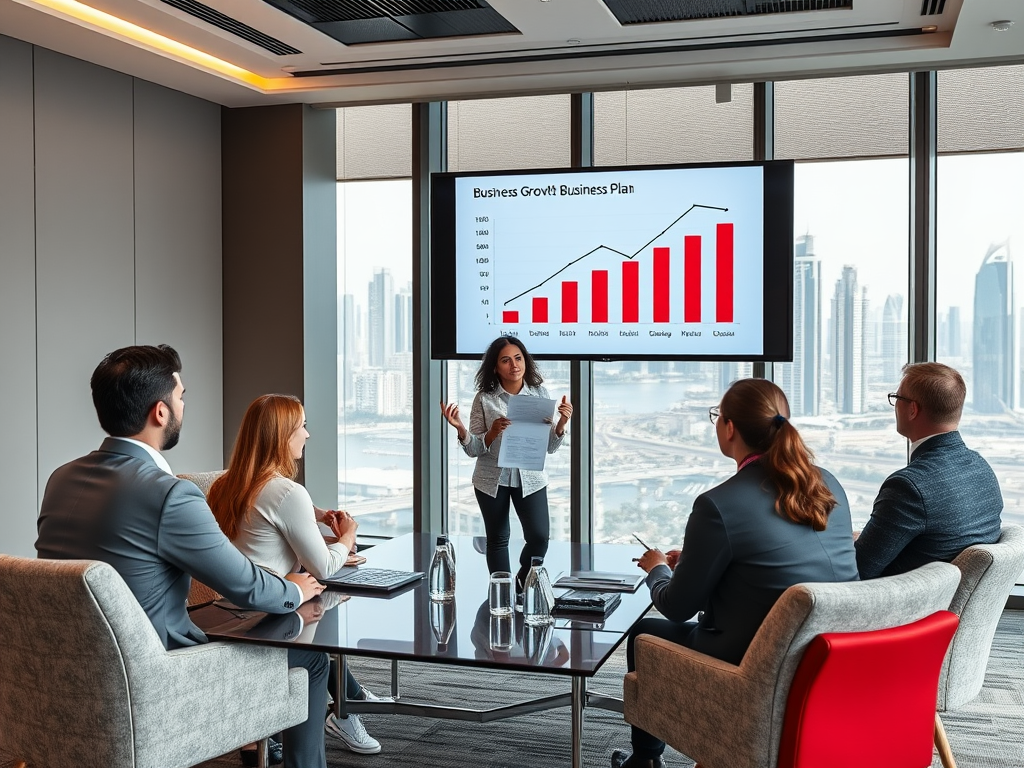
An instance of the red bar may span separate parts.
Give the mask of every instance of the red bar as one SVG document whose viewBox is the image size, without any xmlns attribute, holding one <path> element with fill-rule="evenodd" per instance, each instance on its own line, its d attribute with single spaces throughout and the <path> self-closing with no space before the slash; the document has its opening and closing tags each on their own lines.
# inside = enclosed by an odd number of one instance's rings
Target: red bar
<svg viewBox="0 0 1024 768">
<path fill-rule="evenodd" d="M 502 318 L 502 323 L 519 323 L 519 311 L 503 311 Z"/>
<path fill-rule="evenodd" d="M 652 250 L 654 255 L 653 274 L 653 322 L 670 322 L 670 249 L 666 247 L 656 247 Z"/>
<path fill-rule="evenodd" d="M 700 322 L 701 318 L 701 236 L 690 235 L 684 237 L 684 322 Z"/>
<path fill-rule="evenodd" d="M 639 263 L 634 261 L 628 261 L 622 263 L 622 323 L 639 323 Z"/>
<path fill-rule="evenodd" d="M 548 299 L 545 297 L 538 297 L 532 299 L 532 321 L 535 323 L 544 323 L 548 322 Z"/>
<path fill-rule="evenodd" d="M 562 283 L 562 302 L 561 315 L 563 323 L 573 323 L 578 322 L 578 282 L 574 281 L 566 281 Z"/>
<path fill-rule="evenodd" d="M 734 225 L 730 223 L 717 224 L 716 253 L 716 322 L 733 322 L 734 292 Z"/>
<path fill-rule="evenodd" d="M 597 323 L 601 323 L 608 322 L 608 270 L 594 270 L 592 273 L 592 288 L 591 292 L 592 300 L 592 322 Z"/>
</svg>

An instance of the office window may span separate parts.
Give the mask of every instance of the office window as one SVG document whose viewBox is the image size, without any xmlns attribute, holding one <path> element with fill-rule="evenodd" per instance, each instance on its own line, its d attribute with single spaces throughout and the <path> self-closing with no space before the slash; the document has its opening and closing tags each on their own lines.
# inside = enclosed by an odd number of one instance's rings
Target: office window
<svg viewBox="0 0 1024 768">
<path fill-rule="evenodd" d="M 751 363 L 623 361 L 594 364 L 594 537 L 597 542 L 627 542 L 632 531 L 640 531 L 652 545 L 666 548 L 680 545 L 694 497 L 733 474 L 736 465 L 720 453 L 708 411 L 731 381 L 752 375 Z M 752 85 L 733 86 L 732 102 L 716 104 L 714 86 L 595 94 L 595 156 L 598 165 L 609 165 L 751 160 L 753 151 Z M 616 247 L 629 252 L 644 243 L 622 243 Z"/>
<path fill-rule="evenodd" d="M 788 395 L 794 422 L 821 465 L 837 477 L 848 495 L 856 530 L 867 521 L 880 484 L 893 471 L 906 463 L 907 443 L 895 431 L 894 415 L 885 395 L 897 386 L 901 368 L 908 361 L 909 213 L 908 123 L 907 119 L 908 75 L 899 74 L 776 83 L 776 157 L 827 159 L 823 162 L 798 162 L 795 172 L 794 362 L 773 365 L 772 377 Z"/>
<path fill-rule="evenodd" d="M 359 536 L 393 536 L 413 530 L 412 405 L 412 210 L 410 109 L 409 105 L 339 109 L 338 164 L 338 371 L 339 375 L 338 414 L 339 465 L 338 504 L 360 519 Z M 404 173 L 405 178 L 381 180 Z"/>
<path fill-rule="evenodd" d="M 1004 67 L 939 73 L 939 148 L 964 154 L 943 154 L 937 162 L 937 359 L 956 368 L 964 376 L 968 390 L 961 430 L 966 443 L 989 460 L 1000 482 L 1004 501 L 1003 521 L 1024 525 L 1024 466 L 1020 458 L 1020 418 L 1024 405 L 1021 374 L 1024 361 L 1024 300 L 1014 258 L 1014 248 L 1024 240 L 1024 132 L 1024 96 L 1019 86 L 1024 80 L 1024 67 Z M 1016 150 L 984 153 L 985 150 Z"/>
<path fill-rule="evenodd" d="M 731 87 L 731 102 L 716 103 L 716 90 L 714 86 L 630 91 L 601 92 L 594 95 L 594 124 L 595 166 L 607 166 L 697 162 L 732 161 L 752 158 L 753 136 L 753 85 L 741 82 Z"/>
<path fill-rule="evenodd" d="M 457 102 L 448 104 L 448 154 L 450 171 L 500 170 L 570 166 L 570 97 L 566 95 Z M 483 536 L 484 530 L 472 483 L 475 459 L 468 457 L 458 444 L 454 428 L 446 427 L 448 432 L 449 463 L 448 472 L 449 494 L 448 524 L 450 533 Z M 548 493 L 552 540 L 570 539 L 570 463 L 572 438 L 570 434 L 556 454 L 547 456 L 546 469 L 550 478 Z M 458 402 L 464 423 L 469 426 L 471 406 L 476 393 L 474 378 L 479 366 L 479 361 L 449 361 L 447 368 L 448 402 Z M 566 361 L 544 361 L 538 363 L 550 397 L 558 398 L 569 393 L 569 366 Z M 512 539 L 522 539 L 521 528 L 514 512 L 510 512 Z M 496 261 L 515 257 L 502 251 L 500 240 L 495 240 L 492 258 Z M 530 349 L 529 338 L 523 338 L 526 349 Z M 514 550 L 511 554 L 514 563 L 518 555 Z M 494 337 L 501 329 L 495 324 Z"/>
</svg>

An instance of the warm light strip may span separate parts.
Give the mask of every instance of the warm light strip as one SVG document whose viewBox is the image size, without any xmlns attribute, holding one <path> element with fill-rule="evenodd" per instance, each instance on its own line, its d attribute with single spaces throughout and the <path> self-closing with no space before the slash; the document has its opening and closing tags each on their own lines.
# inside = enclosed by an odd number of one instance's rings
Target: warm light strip
<svg viewBox="0 0 1024 768">
<path fill-rule="evenodd" d="M 49 13 L 83 22 L 101 32 L 109 33 L 127 42 L 140 45 L 153 51 L 211 71 L 263 91 L 276 91 L 286 87 L 292 78 L 266 78 L 209 54 L 74 0 L 15 0 L 23 5 L 34 7 Z"/>
</svg>

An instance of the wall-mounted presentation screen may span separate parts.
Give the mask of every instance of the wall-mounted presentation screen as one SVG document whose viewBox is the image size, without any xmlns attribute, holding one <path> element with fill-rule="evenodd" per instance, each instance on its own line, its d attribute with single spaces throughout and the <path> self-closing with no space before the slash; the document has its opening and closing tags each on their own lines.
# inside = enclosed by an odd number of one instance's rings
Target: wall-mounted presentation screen
<svg viewBox="0 0 1024 768">
<path fill-rule="evenodd" d="M 789 162 L 751 163 L 432 175 L 432 356 L 436 359 L 478 358 L 497 335 L 517 335 L 535 357 L 565 359 L 643 359 L 789 361 L 792 357 L 793 227 L 793 164 Z"/>
</svg>

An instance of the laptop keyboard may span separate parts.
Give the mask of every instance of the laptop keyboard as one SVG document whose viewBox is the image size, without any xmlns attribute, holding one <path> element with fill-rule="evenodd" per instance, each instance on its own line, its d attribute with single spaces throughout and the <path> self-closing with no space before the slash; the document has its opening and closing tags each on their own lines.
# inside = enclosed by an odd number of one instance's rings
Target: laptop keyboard
<svg viewBox="0 0 1024 768">
<path fill-rule="evenodd" d="M 359 568 L 356 572 L 346 576 L 341 583 L 352 586 L 361 586 L 385 588 L 398 584 L 408 579 L 411 572 L 395 570 L 367 568 Z"/>
</svg>

